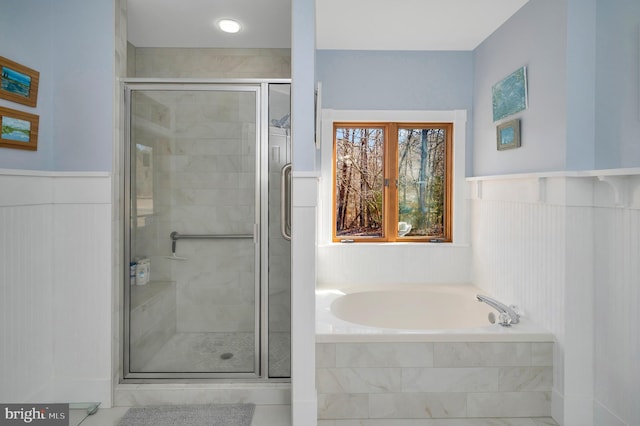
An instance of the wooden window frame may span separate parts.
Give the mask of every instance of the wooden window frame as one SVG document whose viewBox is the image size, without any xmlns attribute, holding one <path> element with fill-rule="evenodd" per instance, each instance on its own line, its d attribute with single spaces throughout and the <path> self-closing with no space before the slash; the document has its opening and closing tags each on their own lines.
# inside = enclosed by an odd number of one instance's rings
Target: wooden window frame
<svg viewBox="0 0 640 426">
<path fill-rule="evenodd" d="M 453 214 L 452 201 L 454 196 L 453 167 L 453 135 L 454 123 L 450 122 L 342 122 L 333 122 L 332 183 L 332 242 L 339 242 L 347 241 L 356 243 L 403 242 L 423 242 L 433 243 L 452 242 L 453 230 Z M 383 168 L 384 178 L 389 184 L 384 186 L 383 193 L 383 232 L 381 237 L 337 236 L 336 231 L 337 214 L 336 195 L 337 176 L 336 163 L 337 146 L 336 133 L 337 128 L 384 128 L 384 149 Z M 398 129 L 445 129 L 445 161 L 444 228 L 443 237 L 424 236 L 411 236 L 399 237 L 397 232 L 398 214 L 398 193 L 397 189 L 398 175 Z"/>
</svg>

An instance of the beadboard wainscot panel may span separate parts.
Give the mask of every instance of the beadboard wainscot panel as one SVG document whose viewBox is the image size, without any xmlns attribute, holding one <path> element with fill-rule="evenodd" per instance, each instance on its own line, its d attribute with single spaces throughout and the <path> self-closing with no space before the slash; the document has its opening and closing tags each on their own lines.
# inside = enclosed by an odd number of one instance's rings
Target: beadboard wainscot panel
<svg viewBox="0 0 640 426">
<path fill-rule="evenodd" d="M 640 424 L 640 408 L 637 397 L 640 393 L 640 365 L 638 358 L 640 349 L 640 175 L 618 177 L 611 181 L 601 180 L 595 186 L 594 230 L 595 248 L 595 395 L 595 424 L 618 426 Z"/>
<path fill-rule="evenodd" d="M 3 236 L 0 245 L 1 312 L 3 328 L 1 353 L 3 376 L 8 378 L 0 388 L 0 398 L 4 401 L 46 401 L 55 402 L 100 401 L 107 406 L 111 404 L 110 378 L 111 364 L 111 177 L 109 173 L 52 172 L 1 170 L 0 176 L 0 231 Z"/>
<path fill-rule="evenodd" d="M 111 311 L 112 307 L 111 254 L 111 226 L 112 222 L 111 199 L 111 178 L 110 174 L 58 173 L 54 178 L 53 218 L 54 222 L 53 241 L 53 267 L 55 308 L 53 314 L 53 322 L 57 330 L 54 346 L 55 379 L 54 384 L 55 397 L 62 401 L 100 401 L 107 406 L 111 406 Z"/>
<path fill-rule="evenodd" d="M 46 176 L 10 170 L 0 170 L 0 260 L 0 378 L 0 400 L 7 403 L 44 400 L 50 387 L 53 374 L 53 361 L 52 348 L 54 336 L 54 327 L 50 320 L 53 310 L 53 284 L 50 258 L 52 251 L 52 230 L 51 180 Z"/>
<path fill-rule="evenodd" d="M 640 424 L 640 411 L 632 396 L 640 393 L 640 368 L 632 359 L 640 349 L 638 328 L 640 300 L 637 284 L 640 280 L 639 264 L 640 216 L 640 169 L 603 170 L 498 176 L 469 178 L 472 209 L 473 283 L 504 302 L 520 306 L 531 319 L 555 333 L 552 415 L 561 425 L 616 424 Z"/>
<path fill-rule="evenodd" d="M 292 171 L 292 238 L 291 243 L 292 263 L 291 276 L 292 288 L 291 300 L 296 302 L 291 305 L 291 317 L 295 319 L 291 325 L 291 353 L 292 419 L 294 424 L 314 424 L 317 418 L 318 399 L 315 382 L 315 369 L 307 368 L 315 363 L 316 350 L 315 345 L 315 289 L 313 284 L 316 277 L 316 249 L 317 245 L 316 234 L 319 177 L 315 172 L 299 171 Z"/>
<path fill-rule="evenodd" d="M 557 340 L 554 356 L 554 391 L 563 393 L 563 345 L 564 327 L 565 223 L 566 208 L 562 205 L 539 202 L 547 182 L 540 182 L 536 179 L 518 179 L 514 180 L 498 180 L 476 181 L 472 193 L 472 233 L 474 284 L 505 303 L 518 305 L 535 322 L 553 332 Z"/>
</svg>

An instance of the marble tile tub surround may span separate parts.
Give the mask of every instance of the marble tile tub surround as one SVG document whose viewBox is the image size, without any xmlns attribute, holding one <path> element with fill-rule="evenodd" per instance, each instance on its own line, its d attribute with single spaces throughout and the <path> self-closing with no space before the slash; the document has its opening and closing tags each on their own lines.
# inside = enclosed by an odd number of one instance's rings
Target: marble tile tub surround
<svg viewBox="0 0 640 426">
<path fill-rule="evenodd" d="M 471 419 L 498 419 L 496 425 L 532 425 L 537 423 L 509 422 L 508 418 L 551 417 L 551 392 L 553 376 L 553 335 L 524 317 L 517 327 L 506 328 L 495 324 L 471 329 L 449 330 L 406 330 L 371 327 L 343 321 L 332 314 L 330 307 L 333 301 L 345 294 L 339 290 L 321 290 L 317 292 L 316 318 L 316 375 L 319 425 L 334 426 L 370 425 L 401 426 L 436 425 L 441 423 L 413 423 L 409 420 L 425 422 L 429 419 L 438 419 L 453 426 L 459 423 L 448 423 L 460 418 L 459 426 L 474 424 Z"/>
<path fill-rule="evenodd" d="M 318 343 L 316 347 L 319 420 L 374 419 L 423 419 L 549 417 L 551 409 L 552 365 L 553 342 L 477 342 L 473 343 L 453 342 L 359 342 L 355 343 Z"/>
</svg>

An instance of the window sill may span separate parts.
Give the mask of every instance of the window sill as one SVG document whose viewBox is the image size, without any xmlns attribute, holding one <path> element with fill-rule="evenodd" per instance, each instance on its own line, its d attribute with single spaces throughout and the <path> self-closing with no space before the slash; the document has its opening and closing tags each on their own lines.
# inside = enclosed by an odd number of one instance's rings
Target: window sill
<svg viewBox="0 0 640 426">
<path fill-rule="evenodd" d="M 317 244 L 319 248 L 326 247 L 344 246 L 359 247 L 379 247 L 402 246 L 423 247 L 460 248 L 468 248 L 472 246 L 470 244 L 446 242 L 407 242 L 402 241 L 402 242 L 357 242 L 352 243 L 332 242 L 326 242 Z"/>
</svg>

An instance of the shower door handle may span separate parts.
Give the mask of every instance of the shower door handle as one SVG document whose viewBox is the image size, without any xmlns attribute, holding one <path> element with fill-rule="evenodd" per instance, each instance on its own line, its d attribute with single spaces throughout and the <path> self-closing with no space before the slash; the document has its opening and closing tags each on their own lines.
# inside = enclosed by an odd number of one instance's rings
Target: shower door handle
<svg viewBox="0 0 640 426">
<path fill-rule="evenodd" d="M 281 169 L 281 191 L 280 216 L 281 234 L 285 240 L 290 241 L 291 239 L 291 170 L 292 166 L 289 162 Z"/>
</svg>

